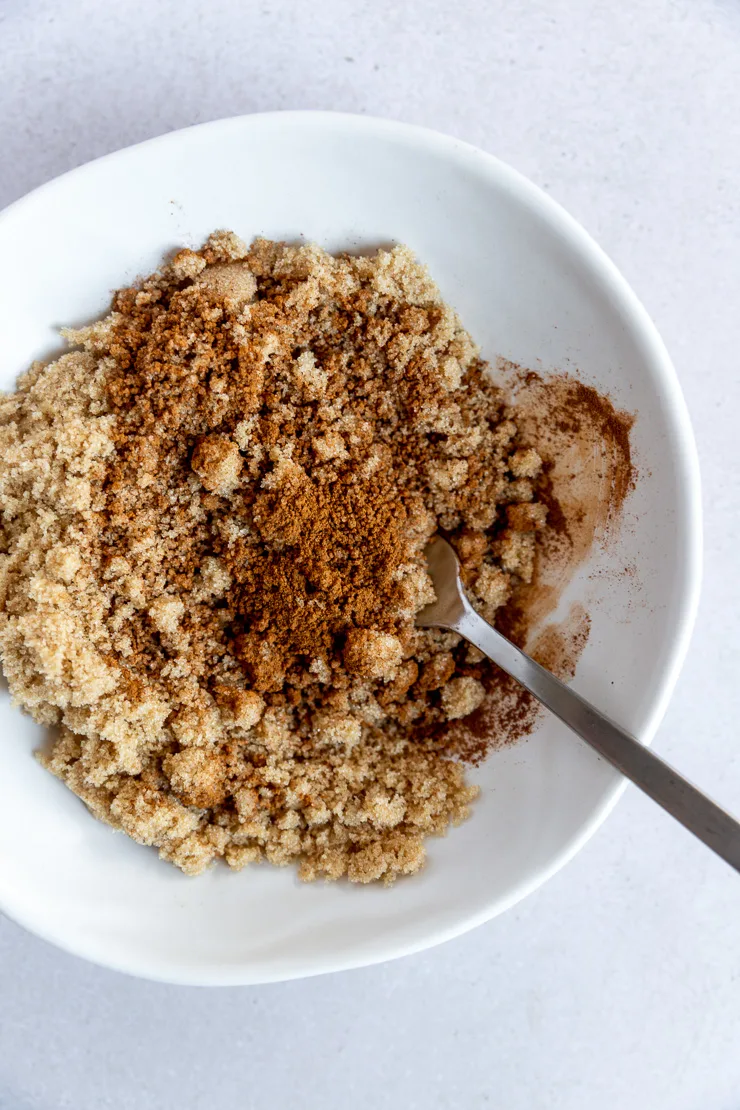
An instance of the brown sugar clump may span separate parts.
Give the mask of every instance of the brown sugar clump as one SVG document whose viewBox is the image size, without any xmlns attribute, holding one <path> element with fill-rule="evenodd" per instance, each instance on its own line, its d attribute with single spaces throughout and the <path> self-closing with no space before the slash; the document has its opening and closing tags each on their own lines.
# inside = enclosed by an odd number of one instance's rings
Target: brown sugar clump
<svg viewBox="0 0 740 1110">
<path fill-rule="evenodd" d="M 548 527 L 539 494 L 541 456 L 520 439 L 503 391 L 492 385 L 473 343 L 424 270 L 403 246 L 371 257 L 332 257 L 317 248 L 257 240 L 248 248 L 230 232 L 217 232 L 200 251 L 181 251 L 156 274 L 115 295 L 112 313 L 100 323 L 65 334 L 74 350 L 48 366 L 35 365 L 0 403 L 0 651 L 13 696 L 40 721 L 61 726 L 56 745 L 40 759 L 84 800 L 93 813 L 194 875 L 220 857 L 235 869 L 256 861 L 299 865 L 301 877 L 383 881 L 418 870 L 424 859 L 424 839 L 464 819 L 476 793 L 451 755 L 454 732 L 495 696 L 491 667 L 451 633 L 414 629 L 414 615 L 435 597 L 422 552 L 430 536 L 441 530 L 458 549 L 472 599 L 489 619 L 534 576 L 537 535 Z"/>
<path fill-rule="evenodd" d="M 442 689 L 441 699 L 443 712 L 448 720 L 453 720 L 465 717 L 474 712 L 483 703 L 485 696 L 485 689 L 479 681 L 472 677 L 457 677 L 449 680 Z"/>
<path fill-rule="evenodd" d="M 456 665 L 454 656 L 448 651 L 442 651 L 433 655 L 424 665 L 418 683 L 418 689 L 425 692 L 439 689 L 445 686 L 454 674 Z"/>
<path fill-rule="evenodd" d="M 344 665 L 349 674 L 371 679 L 392 679 L 403 658 L 403 646 L 397 636 L 377 630 L 360 628 L 352 629 L 348 632 L 342 656 Z"/>
<path fill-rule="evenodd" d="M 193 471 L 200 479 L 205 489 L 226 496 L 238 486 L 242 468 L 242 461 L 238 444 L 226 436 L 215 433 L 198 439 L 194 448 L 191 463 Z"/>
</svg>

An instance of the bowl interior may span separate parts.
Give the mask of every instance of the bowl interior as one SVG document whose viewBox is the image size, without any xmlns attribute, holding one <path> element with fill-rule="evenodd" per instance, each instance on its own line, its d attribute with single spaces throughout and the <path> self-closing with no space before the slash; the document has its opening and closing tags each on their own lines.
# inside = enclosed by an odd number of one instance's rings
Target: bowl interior
<svg viewBox="0 0 740 1110">
<path fill-rule="evenodd" d="M 0 215 L 0 385 L 7 390 L 31 360 L 59 350 L 58 327 L 89 320 L 106 309 L 111 290 L 158 265 L 165 251 L 199 243 L 215 227 L 229 227 L 244 237 L 310 238 L 329 249 L 367 249 L 401 240 L 415 249 L 489 359 L 501 355 L 539 370 L 569 369 L 637 415 L 632 438 L 640 474 L 618 538 L 581 570 L 565 598 L 583 600 L 592 618 L 592 632 L 575 679 L 577 689 L 648 742 L 664 709 L 687 643 L 696 599 L 699 555 L 698 483 L 693 442 L 673 370 L 649 320 L 620 277 L 587 236 L 544 195 L 497 161 L 449 138 L 391 123 L 333 115 L 300 113 L 245 117 L 178 132 L 93 163 L 43 187 Z M 472 819 L 445 839 L 431 843 L 426 871 L 391 890 L 299 883 L 292 871 L 261 867 L 234 874 L 221 867 L 194 881 L 157 860 L 155 853 L 94 822 L 80 802 L 31 758 L 42 732 L 11 705 L 5 690 L 0 701 L 0 907 L 26 926 L 77 954 L 145 976 L 194 983 L 252 983 L 360 965 L 425 947 L 495 915 L 541 883 L 585 841 L 618 795 L 620 777 L 556 722 L 547 719 L 529 740 L 491 757 L 475 776 L 484 789 Z"/>
</svg>

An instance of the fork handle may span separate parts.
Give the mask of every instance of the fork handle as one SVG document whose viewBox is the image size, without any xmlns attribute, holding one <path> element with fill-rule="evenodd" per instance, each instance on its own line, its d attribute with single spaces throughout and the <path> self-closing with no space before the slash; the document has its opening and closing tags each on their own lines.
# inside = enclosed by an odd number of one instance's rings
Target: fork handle
<svg viewBox="0 0 740 1110">
<path fill-rule="evenodd" d="M 454 622 L 447 625 L 481 650 L 495 663 L 514 678 L 581 738 L 737 871 L 740 872 L 740 823 L 660 758 L 523 652 L 477 614 L 463 597 L 463 609 Z"/>
</svg>

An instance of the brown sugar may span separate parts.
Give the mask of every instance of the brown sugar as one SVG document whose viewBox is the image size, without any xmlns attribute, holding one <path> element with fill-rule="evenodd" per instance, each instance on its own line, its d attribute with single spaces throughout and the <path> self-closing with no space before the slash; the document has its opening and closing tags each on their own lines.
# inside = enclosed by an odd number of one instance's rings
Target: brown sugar
<svg viewBox="0 0 740 1110">
<path fill-rule="evenodd" d="M 537 538 L 550 532 L 542 457 L 520 433 L 504 390 L 492 384 L 469 336 L 411 253 L 402 247 L 370 257 L 332 257 L 317 248 L 256 240 L 249 249 L 230 232 L 216 232 L 200 251 L 182 251 L 156 274 L 116 294 L 111 314 L 100 323 L 64 334 L 74 350 L 47 366 L 35 365 L 0 403 L 0 652 L 13 696 L 39 721 L 59 726 L 58 740 L 41 761 L 82 798 L 93 813 L 193 875 L 219 857 L 236 869 L 252 862 L 298 863 L 301 876 L 390 881 L 423 865 L 424 838 L 464 819 L 475 793 L 455 755 L 479 757 L 486 720 L 507 701 L 510 720 L 524 711 L 510 688 L 502 701 L 499 673 L 454 634 L 414 628 L 415 613 L 435 597 L 422 552 L 438 529 L 457 547 L 473 601 L 489 620 L 512 605 L 537 572 Z"/>
</svg>

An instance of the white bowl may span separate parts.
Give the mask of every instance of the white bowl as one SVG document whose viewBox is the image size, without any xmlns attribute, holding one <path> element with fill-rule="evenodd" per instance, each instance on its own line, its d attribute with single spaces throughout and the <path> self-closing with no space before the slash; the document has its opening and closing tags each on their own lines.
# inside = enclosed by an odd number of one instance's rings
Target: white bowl
<svg viewBox="0 0 740 1110">
<path fill-rule="evenodd" d="M 326 113 L 279 113 L 230 119 L 177 132 L 95 161 L 42 187 L 0 214 L 0 384 L 7 390 L 30 361 L 59 349 L 58 327 L 90 320 L 106 308 L 111 290 L 156 267 L 171 247 L 199 244 L 213 228 L 232 228 L 243 237 L 311 238 L 332 251 L 405 241 L 419 254 L 489 359 L 501 355 L 539 370 L 568 368 L 638 415 L 632 436 L 640 475 L 618 543 L 581 570 L 568 595 L 585 601 L 593 624 L 575 682 L 578 689 L 647 743 L 652 739 L 674 685 L 693 624 L 700 578 L 700 502 L 697 460 L 687 413 L 671 362 L 646 312 L 609 260 L 575 222 L 532 184 L 487 154 L 437 133 L 380 120 Z M 427 869 L 391 889 L 299 883 L 293 871 L 262 866 L 236 874 L 221 866 L 197 879 L 186 878 L 147 849 L 95 822 L 78 799 L 37 764 L 32 755 L 42 731 L 10 704 L 5 691 L 0 707 L 0 907 L 16 921 L 73 953 L 137 975 L 189 984 L 248 984 L 365 965 L 416 951 L 458 935 L 510 907 L 545 881 L 585 843 L 615 803 L 624 781 L 551 718 L 527 742 L 491 756 L 476 777 L 484 789 L 471 820 L 442 840 L 431 841 Z M 616 573 L 630 564 L 637 574 Z"/>
</svg>

